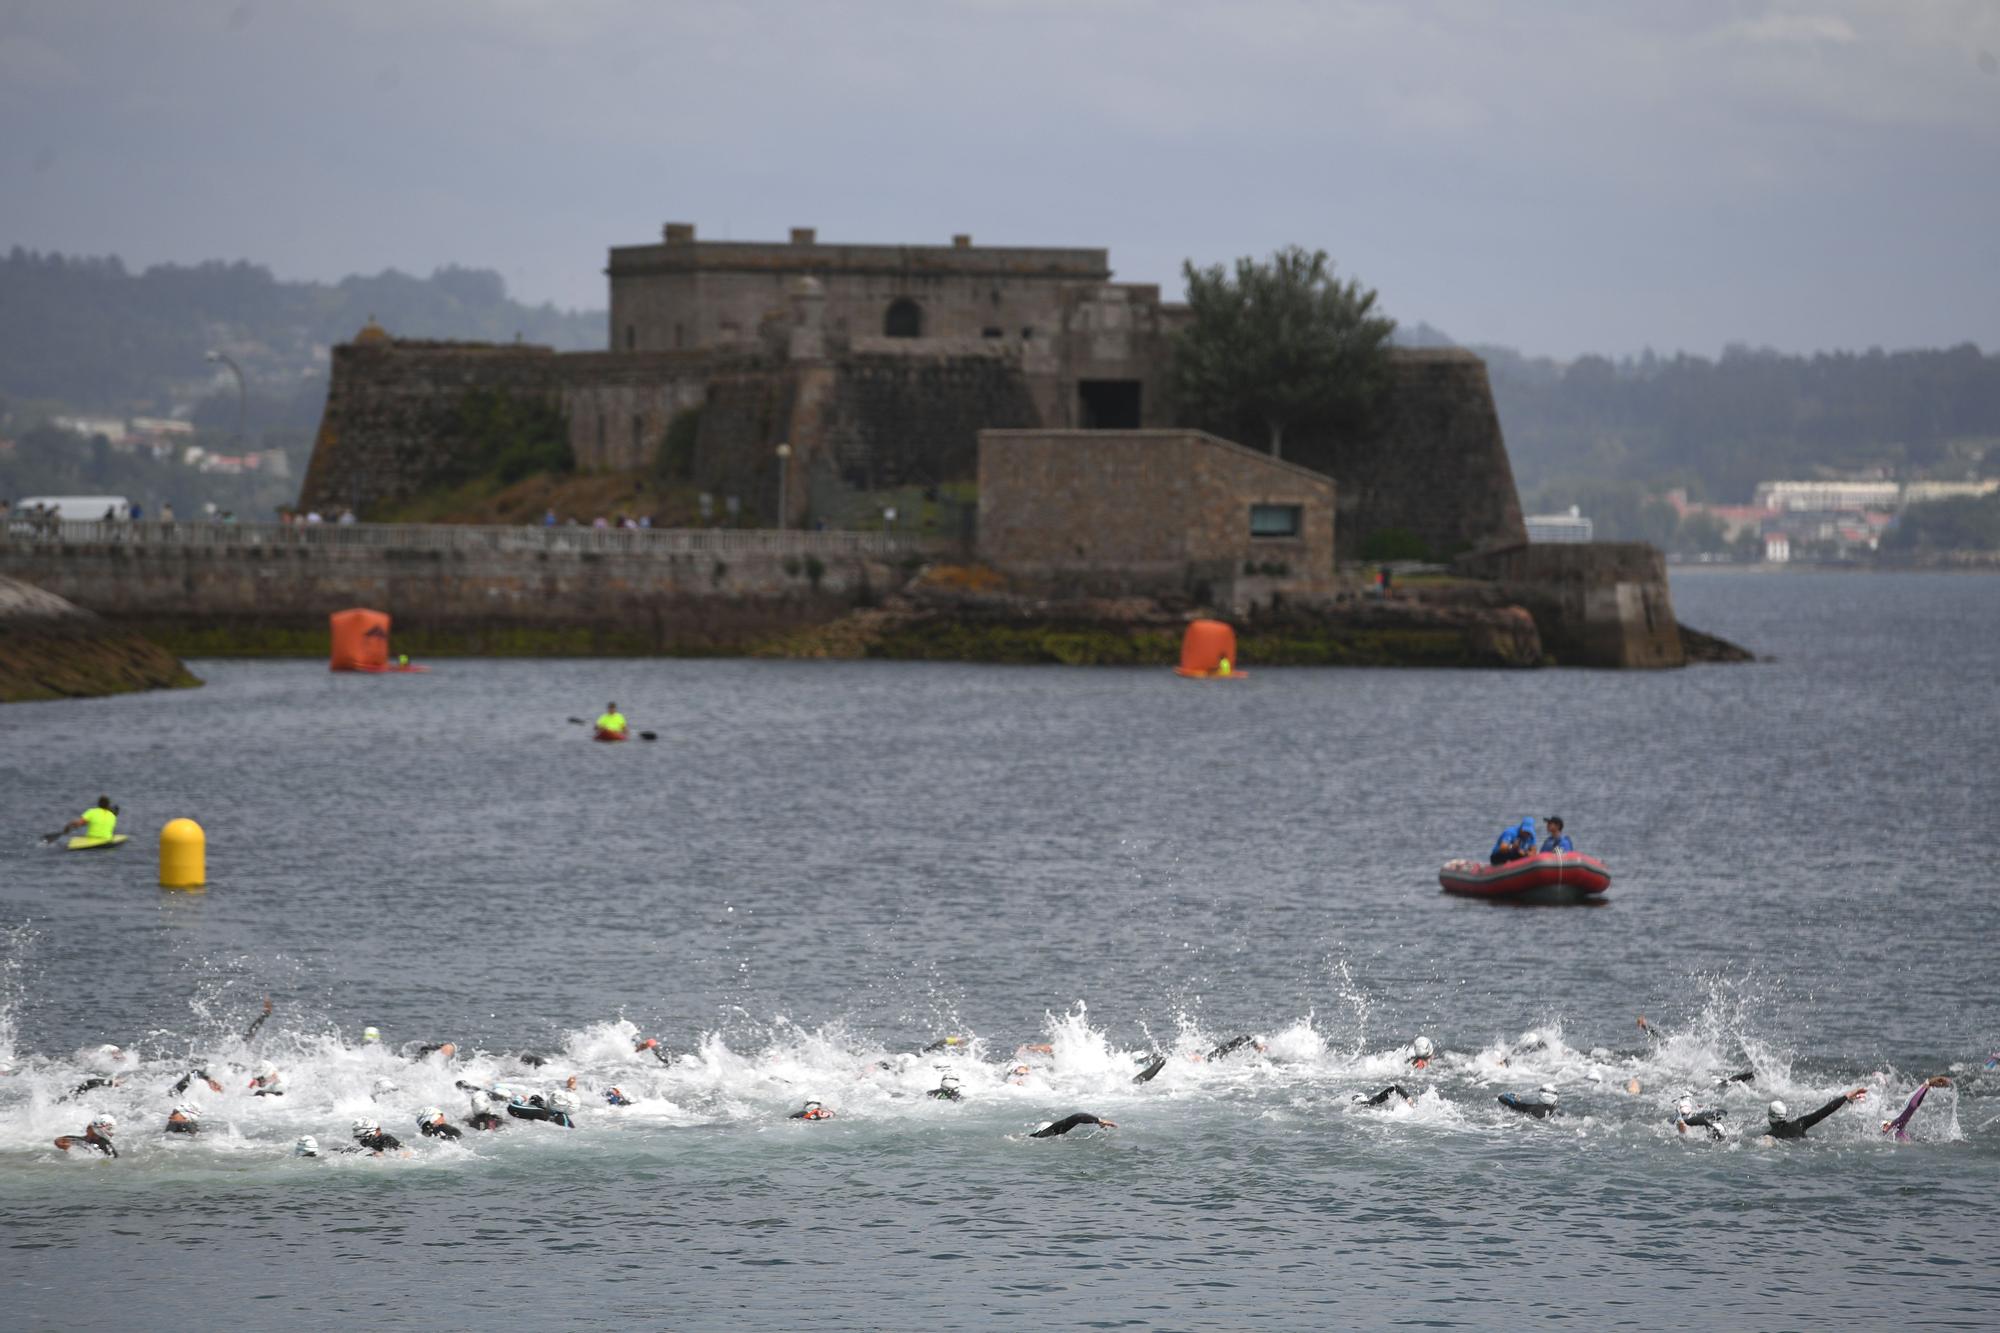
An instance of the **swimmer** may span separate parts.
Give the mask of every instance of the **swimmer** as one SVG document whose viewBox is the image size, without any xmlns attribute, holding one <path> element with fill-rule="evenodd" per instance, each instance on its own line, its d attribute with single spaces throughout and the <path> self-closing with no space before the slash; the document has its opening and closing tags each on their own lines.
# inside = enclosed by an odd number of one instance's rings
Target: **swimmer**
<svg viewBox="0 0 2000 1333">
<path fill-rule="evenodd" d="M 1063 1136 L 1082 1126 L 1097 1126 L 1104 1129 L 1115 1128 L 1116 1123 L 1089 1113 L 1077 1112 L 1059 1120 L 1045 1125 L 1028 1135 L 1034 1138 L 1046 1138 Z"/>
<path fill-rule="evenodd" d="M 944 1074 L 940 1080 L 940 1086 L 927 1092 L 926 1095 L 929 1099 L 956 1102 L 963 1101 L 963 1093 L 959 1086 L 959 1079 L 953 1074 Z"/>
<path fill-rule="evenodd" d="M 1907 1126 L 1931 1088 L 1951 1087 L 1950 1079 L 1943 1076 L 1934 1076 L 1919 1085 L 1901 1113 L 1894 1120 L 1886 1120 L 1881 1123 L 1881 1133 L 1892 1134 L 1894 1139 L 1899 1142 L 1911 1141 L 1907 1131 Z"/>
<path fill-rule="evenodd" d="M 1142 1056 L 1138 1059 L 1148 1062 L 1144 1066 L 1132 1079 L 1133 1084 L 1145 1084 L 1157 1076 L 1166 1066 L 1168 1058 L 1165 1054 L 1156 1053 L 1149 1056 Z"/>
<path fill-rule="evenodd" d="M 1017 1086 L 1023 1085 L 1033 1074 L 1032 1068 L 1026 1064 L 1016 1064 L 1005 1076 L 1007 1082 Z"/>
<path fill-rule="evenodd" d="M 321 1154 L 320 1146 L 315 1136 L 309 1135 L 303 1135 L 296 1140 L 293 1146 L 293 1155 L 297 1157 L 318 1158 Z"/>
<path fill-rule="evenodd" d="M 1507 1054 L 1502 1057 L 1500 1064 L 1509 1065 L 1513 1058 L 1542 1051 L 1548 1049 L 1548 1043 L 1545 1037 L 1537 1031 L 1530 1030 L 1523 1033 Z"/>
<path fill-rule="evenodd" d="M 451 1042 L 421 1044 L 415 1047 L 409 1058 L 416 1060 L 425 1059 L 434 1054 L 440 1055 L 445 1060 L 450 1060 L 456 1053 L 456 1044 Z"/>
<path fill-rule="evenodd" d="M 201 1118 L 199 1108 L 188 1102 L 181 1102 L 173 1108 L 165 1125 L 165 1133 L 193 1136 L 201 1132 Z"/>
<path fill-rule="evenodd" d="M 109 1115 L 97 1115 L 88 1124 L 80 1135 L 64 1135 L 53 1140 L 55 1147 L 67 1153 L 73 1147 L 84 1147 L 116 1159 L 118 1153 L 112 1141 L 116 1128 L 115 1118 Z"/>
<path fill-rule="evenodd" d="M 185 1093 L 195 1080 L 199 1080 L 207 1085 L 211 1092 L 219 1093 L 223 1091 L 222 1085 L 210 1075 L 205 1068 L 198 1068 L 185 1073 L 170 1089 L 171 1094 L 178 1096 Z"/>
<path fill-rule="evenodd" d="M 490 1094 L 476 1090 L 472 1095 L 470 1112 L 467 1118 L 467 1123 L 472 1129 L 480 1131 L 496 1131 L 505 1127 L 505 1119 L 492 1110 L 493 1099 Z"/>
<path fill-rule="evenodd" d="M 662 1065 L 671 1065 L 675 1058 L 674 1053 L 656 1038 L 645 1037 L 638 1040 L 633 1048 L 635 1054 L 650 1052 Z"/>
<path fill-rule="evenodd" d="M 273 1006 L 269 997 L 265 996 L 262 1000 L 262 1010 L 253 1020 L 242 1039 L 246 1043 L 252 1040 L 261 1027 L 273 1013 Z"/>
<path fill-rule="evenodd" d="M 1788 1117 L 1788 1108 L 1782 1100 L 1773 1100 L 1768 1107 L 1767 1137 L 1776 1140 L 1803 1139 L 1809 1129 L 1846 1104 L 1859 1101 L 1866 1097 L 1866 1088 L 1857 1087 L 1848 1092 L 1835 1097 L 1818 1109 L 1795 1119 Z"/>
<path fill-rule="evenodd" d="M 364 1045 L 375 1045 L 380 1043 L 381 1035 L 377 1027 L 370 1025 L 363 1028 L 361 1040 Z"/>
<path fill-rule="evenodd" d="M 536 1052 L 521 1052 L 512 1057 L 529 1069 L 539 1069 L 548 1063 L 548 1057 Z"/>
<path fill-rule="evenodd" d="M 1406 1090 L 1399 1084 L 1392 1084 L 1369 1096 L 1357 1092 L 1351 1095 L 1351 1100 L 1354 1104 L 1364 1106 L 1376 1106 L 1384 1104 L 1392 1095 L 1400 1098 L 1405 1105 L 1413 1105 L 1413 1100 Z"/>
<path fill-rule="evenodd" d="M 1211 1050 L 1203 1057 L 1197 1057 L 1207 1061 L 1213 1061 L 1230 1055 L 1246 1046 L 1252 1047 L 1261 1054 L 1269 1049 L 1262 1038 L 1245 1034 L 1227 1040 Z"/>
<path fill-rule="evenodd" d="M 1557 1088 L 1552 1084 L 1542 1084 L 1533 1094 L 1504 1093 L 1495 1099 L 1506 1108 L 1535 1118 L 1546 1118 L 1560 1114 L 1558 1109 L 1559 1095 Z"/>
<path fill-rule="evenodd" d="M 604 1098 L 609 1105 L 623 1107 L 634 1105 L 636 1100 L 632 1098 L 619 1086 L 612 1086 L 603 1091 Z"/>
<path fill-rule="evenodd" d="M 351 1127 L 352 1137 L 361 1149 L 376 1156 L 387 1152 L 404 1150 L 400 1140 L 384 1132 L 379 1121 L 369 1118 L 359 1118 L 354 1121 Z"/>
<path fill-rule="evenodd" d="M 61 1100 L 69 1100 L 100 1088 L 114 1088 L 122 1086 L 124 1082 L 123 1077 L 102 1075 L 89 1078 L 62 1096 Z M 185 1081 L 175 1089 L 176 1093 L 185 1089 Z"/>
<path fill-rule="evenodd" d="M 1716 1077 L 1712 1082 L 1717 1089 L 1724 1088 L 1732 1084 L 1750 1084 L 1755 1082 L 1757 1073 L 1753 1070 L 1744 1070 L 1729 1075 Z"/>
<path fill-rule="evenodd" d="M 1418 1069 L 1428 1068 L 1435 1055 L 1435 1045 L 1428 1036 L 1418 1035 L 1407 1049 L 1406 1062 L 1409 1066 Z"/>
<path fill-rule="evenodd" d="M 386 1095 L 399 1091 L 399 1085 L 393 1080 L 385 1076 L 374 1080 L 371 1086 L 371 1099 L 379 1100 Z"/>
<path fill-rule="evenodd" d="M 457 1141 L 462 1135 L 462 1130 L 449 1124 L 443 1109 L 433 1106 L 427 1106 L 416 1112 L 416 1122 L 419 1132 L 426 1137 Z"/>
<path fill-rule="evenodd" d="M 824 1107 L 822 1103 L 816 1100 L 808 1100 L 801 1110 L 790 1114 L 787 1119 L 806 1121 L 819 1121 L 834 1118 L 834 1112 Z"/>
<path fill-rule="evenodd" d="M 1017 1047 L 1016 1054 L 1021 1055 L 1036 1054 L 1051 1055 L 1055 1052 L 1052 1043 L 1026 1043 Z"/>
<path fill-rule="evenodd" d="M 935 1040 L 921 1049 L 920 1054 L 933 1054 L 946 1050 L 969 1045 L 971 1038 L 956 1035 L 946 1035 Z"/>
<path fill-rule="evenodd" d="M 272 1096 L 284 1096 L 283 1075 L 276 1065 L 268 1060 L 260 1064 L 257 1075 L 251 1080 L 247 1086 L 255 1096 L 263 1097 Z"/>
<path fill-rule="evenodd" d="M 511 1098 L 506 1107 L 509 1117 L 523 1120 L 549 1122 L 568 1129 L 576 1126 L 571 1114 L 580 1108 L 580 1099 L 569 1090 L 557 1090 L 542 1094 L 536 1094 L 523 1098 Z"/>
<path fill-rule="evenodd" d="M 1692 1128 L 1705 1129 L 1710 1140 L 1719 1141 L 1724 1137 L 1720 1123 L 1726 1113 L 1721 1108 L 1697 1108 L 1690 1097 L 1684 1096 L 1676 1103 L 1676 1132 L 1684 1135 Z"/>
</svg>

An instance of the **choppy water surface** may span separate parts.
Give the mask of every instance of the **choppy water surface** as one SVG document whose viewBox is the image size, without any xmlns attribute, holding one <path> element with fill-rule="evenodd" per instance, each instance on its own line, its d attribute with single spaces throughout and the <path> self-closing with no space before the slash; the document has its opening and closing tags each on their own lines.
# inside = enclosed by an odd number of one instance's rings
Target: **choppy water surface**
<svg viewBox="0 0 2000 1333">
<path fill-rule="evenodd" d="M 198 663 L 206 690 L 0 711 L 0 1190 L 9 1322 L 128 1327 L 217 1321 L 429 1327 L 554 1318 L 664 1326 L 1303 1326 L 1361 1323 L 1789 1326 L 1835 1319 L 1990 1326 L 2000 1306 L 1994 1202 L 2000 1183 L 2000 990 L 1992 982 L 2000 579 L 1704 575 L 1676 584 L 1682 615 L 1777 660 L 1667 674 L 1264 671 L 1224 684 L 1135 671 L 726 662 L 443 662 L 429 677 L 336 678 L 314 664 Z M 1502 821 L 1554 812 L 1618 877 L 1602 909 L 1503 909 L 1438 894 L 1436 865 L 1485 850 Z M 578 1129 L 521 1123 L 447 1147 L 416 1138 L 414 1108 L 469 1109 L 458 1081 L 536 1089 L 577 1076 Z M 197 896 L 155 890 L 151 839 L 176 814 L 209 829 L 212 889 Z M 112 855 L 61 855 L 35 843 L 104 789 L 122 804 L 134 844 Z M 1764 1149 L 1751 1134 L 1773 1095 L 1801 1111 L 1855 1085 L 1870 1092 L 1796 1144 Z M 291 1157 L 296 1135 L 337 1143 L 366 1115 L 416 1146 L 410 1158 Z M 208 1131 L 192 1142 L 161 1135 L 173 1080 L 199 1062 L 225 1091 L 192 1090 Z M 613 698 L 660 743 L 594 746 L 565 721 Z M 1670 1107 L 1683 1088 L 1727 1111 L 1727 1143 L 1677 1137 Z M 119 1118 L 115 1163 L 49 1147 L 100 1110 Z M 1923 1075 L 1944 1073 L 1902 1145 L 1877 1132 Z M 1026 1132 L 1073 1109 L 1116 1119 L 1118 1129 L 1038 1142 Z M 1552 1081 L 1566 1115 L 1529 1122 L 1493 1100 Z M 284 1069 L 287 1096 L 256 1099 L 244 1085 L 264 1059 Z M 1417 1100 L 1385 1112 L 1349 1102 L 1396 1078 Z M 1397 1051 L 1422 1032 L 1446 1054 L 1413 1074 Z M 1234 1034 L 1261 1035 L 1266 1051 L 1193 1059 Z M 643 1034 L 682 1052 L 671 1067 L 630 1048 Z M 838 1112 L 819 1125 L 784 1119 L 810 1097 Z M 248 1046 L 240 1038 L 267 992 L 277 1013 Z M 406 1060 L 408 1046 L 450 1040 L 460 1055 Z M 1150 1084 L 1130 1080 L 1153 1051 L 1170 1057 Z M 1758 1080 L 1715 1092 L 1712 1078 L 1744 1068 Z M 925 1098 L 950 1073 L 966 1100 Z M 123 1081 L 65 1100 L 93 1074 Z M 944 1033 L 972 1043 L 911 1056 Z"/>
</svg>

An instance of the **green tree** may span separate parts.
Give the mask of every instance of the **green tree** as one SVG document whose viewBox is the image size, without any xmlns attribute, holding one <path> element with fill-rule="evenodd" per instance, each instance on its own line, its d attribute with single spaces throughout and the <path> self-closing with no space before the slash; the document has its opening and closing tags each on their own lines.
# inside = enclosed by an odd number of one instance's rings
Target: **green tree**
<svg viewBox="0 0 2000 1333">
<path fill-rule="evenodd" d="M 1294 246 L 1278 251 L 1267 264 L 1241 257 L 1232 274 L 1221 265 L 1200 270 L 1189 260 L 1183 265 L 1192 320 L 1175 339 L 1172 378 L 1177 408 L 1190 423 L 1235 438 L 1261 429 L 1274 457 L 1281 457 L 1286 431 L 1298 426 L 1364 418 L 1385 383 L 1386 344 L 1396 324 L 1375 312 L 1377 294 L 1354 280 L 1336 281 L 1327 253 Z"/>
</svg>

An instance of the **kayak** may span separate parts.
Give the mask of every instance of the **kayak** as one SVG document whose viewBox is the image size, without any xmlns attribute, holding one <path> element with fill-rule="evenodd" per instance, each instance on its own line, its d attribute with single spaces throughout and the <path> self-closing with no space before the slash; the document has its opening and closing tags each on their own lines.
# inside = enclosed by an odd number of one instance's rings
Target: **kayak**
<svg viewBox="0 0 2000 1333">
<path fill-rule="evenodd" d="M 127 835 L 113 835 L 107 838 L 94 838 L 86 836 L 77 836 L 69 839 L 65 849 L 71 851 L 82 851 L 114 848 L 127 842 Z"/>
<path fill-rule="evenodd" d="M 601 742 L 622 742 L 629 739 L 629 732 L 621 731 L 609 731 L 601 728 L 594 731 L 593 740 Z"/>
<path fill-rule="evenodd" d="M 1467 860 L 1449 861 L 1439 872 L 1439 883 L 1445 892 L 1464 896 L 1542 904 L 1561 904 L 1602 901 L 1601 895 L 1610 887 L 1611 877 L 1607 867 L 1596 858 L 1572 852 L 1544 852 L 1500 866 Z"/>
</svg>

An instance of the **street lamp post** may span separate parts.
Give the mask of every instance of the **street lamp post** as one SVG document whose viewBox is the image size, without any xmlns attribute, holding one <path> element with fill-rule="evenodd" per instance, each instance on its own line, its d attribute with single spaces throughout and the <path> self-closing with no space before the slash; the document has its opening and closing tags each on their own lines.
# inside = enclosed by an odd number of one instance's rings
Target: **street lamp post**
<svg viewBox="0 0 2000 1333">
<path fill-rule="evenodd" d="M 778 526 L 781 530 L 788 527 L 787 489 L 788 483 L 789 460 L 792 452 L 789 442 L 780 442 L 776 447 L 775 453 L 779 463 L 778 514 Z"/>
<path fill-rule="evenodd" d="M 238 408 L 235 437 L 240 451 L 244 441 L 247 395 L 245 377 L 239 365 L 227 355 L 219 351 L 211 350 L 206 353 L 205 359 L 211 363 L 219 363 L 227 367 L 234 376 L 238 392 Z"/>
</svg>

